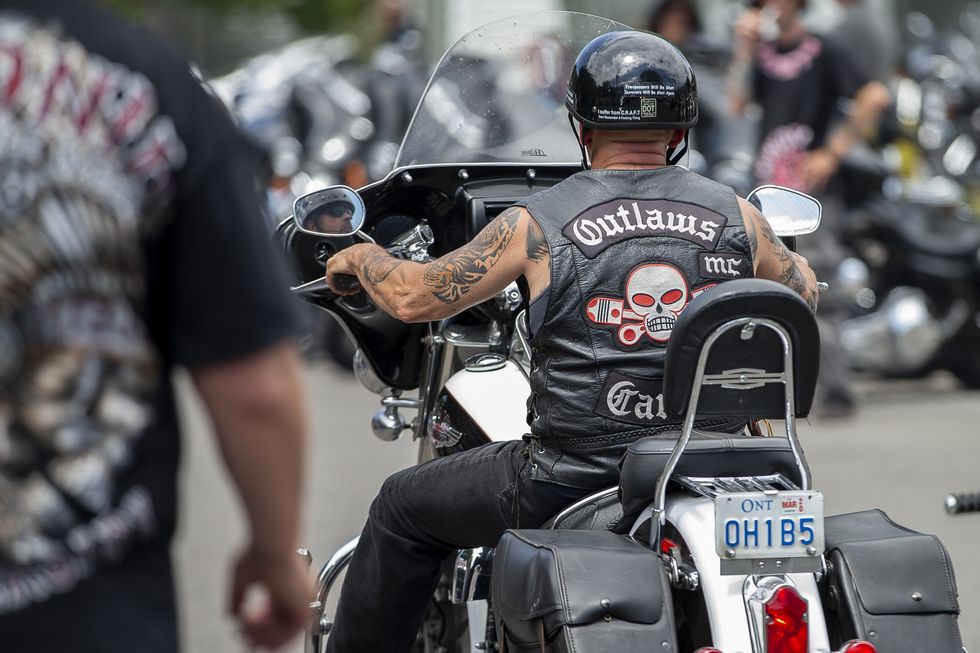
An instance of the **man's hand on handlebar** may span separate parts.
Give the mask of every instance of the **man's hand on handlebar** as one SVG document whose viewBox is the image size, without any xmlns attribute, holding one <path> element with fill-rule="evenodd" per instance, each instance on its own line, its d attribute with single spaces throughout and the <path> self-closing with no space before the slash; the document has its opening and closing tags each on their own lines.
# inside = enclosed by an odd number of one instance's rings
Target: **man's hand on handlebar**
<svg viewBox="0 0 980 653">
<path fill-rule="evenodd" d="M 337 295 L 347 296 L 361 292 L 362 288 L 358 278 L 358 267 L 363 248 L 376 248 L 376 246 L 363 244 L 358 244 L 339 251 L 332 256 L 327 262 L 325 279 L 328 285 Z"/>
</svg>

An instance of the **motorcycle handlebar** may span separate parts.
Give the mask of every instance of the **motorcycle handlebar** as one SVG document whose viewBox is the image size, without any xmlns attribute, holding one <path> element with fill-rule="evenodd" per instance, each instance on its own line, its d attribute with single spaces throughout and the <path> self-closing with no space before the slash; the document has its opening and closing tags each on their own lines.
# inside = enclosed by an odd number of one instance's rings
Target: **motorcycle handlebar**
<svg viewBox="0 0 980 653">
<path fill-rule="evenodd" d="M 291 289 L 294 295 L 305 298 L 310 298 L 318 300 L 328 300 L 336 298 L 337 294 L 327 285 L 325 278 L 321 277 L 313 281 L 298 286 Z M 354 290 L 361 290 L 357 276 L 344 274 L 336 274 L 334 277 L 334 283 L 341 291 Z"/>
<path fill-rule="evenodd" d="M 339 291 L 344 292 L 357 291 L 361 289 L 357 275 L 342 274 L 338 273 L 333 275 L 333 281 L 335 286 Z"/>
<path fill-rule="evenodd" d="M 944 505 L 947 512 L 951 515 L 972 512 L 980 512 L 980 493 L 954 493 L 947 495 L 944 501 Z"/>
<path fill-rule="evenodd" d="M 310 282 L 291 288 L 292 293 L 297 296 L 304 298 L 309 298 L 323 300 L 333 299 L 337 296 L 329 287 L 326 282 L 325 278 L 321 277 Z"/>
</svg>

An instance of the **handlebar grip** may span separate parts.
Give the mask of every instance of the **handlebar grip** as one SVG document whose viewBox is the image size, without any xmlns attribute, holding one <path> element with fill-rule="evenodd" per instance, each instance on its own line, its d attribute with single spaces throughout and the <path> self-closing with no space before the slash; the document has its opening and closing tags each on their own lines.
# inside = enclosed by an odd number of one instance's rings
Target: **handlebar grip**
<svg viewBox="0 0 980 653">
<path fill-rule="evenodd" d="M 971 512 L 980 512 L 980 493 L 955 493 L 947 495 L 944 501 L 944 505 L 947 512 L 952 515 Z"/>
<path fill-rule="evenodd" d="M 357 275 L 342 274 L 338 273 L 333 276 L 333 282 L 335 287 L 339 290 L 343 292 L 359 291 L 361 288 Z"/>
</svg>

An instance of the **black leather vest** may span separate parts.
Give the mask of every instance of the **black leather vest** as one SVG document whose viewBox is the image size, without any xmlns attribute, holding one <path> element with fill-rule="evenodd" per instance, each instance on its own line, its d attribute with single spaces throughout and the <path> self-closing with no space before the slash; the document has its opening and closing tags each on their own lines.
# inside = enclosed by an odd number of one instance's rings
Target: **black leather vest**
<svg viewBox="0 0 980 653">
<path fill-rule="evenodd" d="M 628 443 L 642 436 L 680 428 L 667 420 L 662 409 L 662 380 L 666 345 L 676 317 L 694 296 L 720 282 L 753 276 L 751 251 L 734 190 L 676 166 L 651 170 L 599 170 L 582 172 L 522 202 L 541 227 L 551 248 L 551 279 L 543 321 L 532 337 L 532 365 L 529 419 L 534 439 L 532 477 L 580 487 L 596 487 L 615 482 L 618 462 Z M 739 430 L 739 422 L 718 421 L 698 426 L 718 430 Z"/>
</svg>

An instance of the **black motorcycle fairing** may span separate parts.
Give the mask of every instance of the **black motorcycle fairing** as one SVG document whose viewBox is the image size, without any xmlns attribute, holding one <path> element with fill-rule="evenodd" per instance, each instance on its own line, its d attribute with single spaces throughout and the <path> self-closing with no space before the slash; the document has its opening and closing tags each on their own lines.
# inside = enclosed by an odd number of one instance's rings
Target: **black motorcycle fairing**
<svg viewBox="0 0 980 653">
<path fill-rule="evenodd" d="M 465 166 L 429 166 L 396 170 L 383 180 L 359 190 L 367 209 L 367 218 L 362 230 L 383 246 L 415 225 L 423 222 L 431 227 L 435 240 L 429 255 L 436 258 L 466 243 L 495 216 L 518 200 L 554 184 L 576 170 L 570 166 L 546 166 L 534 171 L 525 166 L 488 164 Z M 315 304 L 335 315 L 358 346 L 383 382 L 396 389 L 410 390 L 419 386 L 426 324 L 403 324 L 377 308 L 363 292 L 352 296 L 317 299 Z M 288 219 L 277 228 L 276 240 L 289 256 L 299 283 L 305 283 L 323 277 L 326 258 L 356 241 L 352 239 L 325 238 L 299 232 Z M 472 319 L 465 316 L 458 318 L 465 322 Z"/>
<path fill-rule="evenodd" d="M 322 296 L 306 296 L 306 300 L 331 313 L 360 348 L 381 380 L 392 388 L 408 391 L 417 387 L 422 353 L 422 348 L 411 344 L 420 342 L 427 329 L 425 324 L 406 324 L 395 319 L 376 307 L 363 292 L 342 298 L 329 293 Z M 299 285 L 322 278 L 325 272 L 325 260 L 329 255 L 353 243 L 352 239 L 326 238 L 300 232 L 290 218 L 282 222 L 276 230 L 275 240 L 288 255 Z"/>
</svg>

